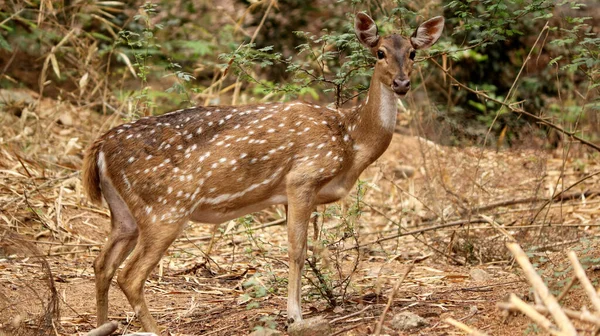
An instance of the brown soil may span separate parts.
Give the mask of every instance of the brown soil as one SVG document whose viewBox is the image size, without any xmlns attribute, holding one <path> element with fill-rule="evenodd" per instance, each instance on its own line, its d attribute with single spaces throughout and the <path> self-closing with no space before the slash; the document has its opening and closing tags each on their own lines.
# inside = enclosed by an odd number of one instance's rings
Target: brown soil
<svg viewBox="0 0 600 336">
<path fill-rule="evenodd" d="M 495 303 L 505 301 L 511 292 L 531 301 L 530 288 L 504 246 L 507 236 L 481 220 L 480 214 L 490 217 L 521 244 L 552 290 L 559 292 L 572 273 L 564 249 L 575 249 L 586 268 L 593 266 L 599 249 L 594 237 L 599 213 L 598 176 L 587 178 L 569 190 L 572 197 L 543 206 L 555 190 L 562 190 L 600 168 L 599 158 L 576 145 L 554 152 L 526 150 L 489 151 L 476 148 L 453 148 L 440 146 L 416 136 L 396 135 L 388 152 L 363 175 L 362 213 L 358 218 L 352 208 L 356 201 L 356 191 L 336 207 L 318 209 L 334 215 L 319 217 L 320 239 L 328 239 L 328 249 L 314 244 L 309 255 L 320 258 L 319 269 L 331 280 L 353 274 L 345 293 L 338 288 L 333 289 L 339 307 L 331 308 L 311 283 L 318 280 L 309 269 L 303 292 L 303 306 L 306 317 L 321 315 L 331 321 L 336 335 L 366 335 L 372 333 L 393 287 L 412 262 L 416 264 L 398 290 L 384 322 L 383 332 L 392 335 L 458 335 L 463 333 L 443 321 L 449 316 L 490 335 L 514 335 L 541 330 L 528 319 L 518 314 L 507 315 L 497 309 Z M 82 193 L 79 171 L 84 148 L 103 131 L 122 122 L 117 116 L 103 116 L 64 102 L 42 99 L 37 107 L 15 104 L 0 109 L 0 237 L 0 334 L 39 334 L 48 327 L 51 334 L 76 335 L 91 330 L 95 323 L 94 277 L 91 265 L 110 227 L 107 208 L 91 206 Z M 146 298 L 159 324 L 172 335 L 246 335 L 259 326 L 270 326 L 285 333 L 285 318 L 287 267 L 285 226 L 279 224 L 246 231 L 280 219 L 284 210 L 275 207 L 242 221 L 221 224 L 210 253 L 206 255 L 213 227 L 193 223 L 173 245 L 146 284 Z M 138 330 L 139 326 L 124 295 L 113 280 L 110 296 L 110 318 L 121 323 L 120 332 Z M 422 328 L 405 332 L 392 329 L 392 316 L 406 310 L 424 317 L 428 324 Z M 52 296 L 42 262 L 47 261 L 56 290 L 61 317 L 48 325 L 42 320 Z M 577 310 L 591 303 L 578 286 L 560 304 Z M 462 219 L 472 223 L 458 225 L 372 242 L 407 231 L 423 229 Z M 482 279 L 474 280 L 473 269 L 485 270 Z M 347 222 L 353 224 L 355 234 L 344 235 Z M 591 325 L 578 324 L 584 335 L 592 329 Z M 591 279 L 597 286 L 598 274 L 588 271 Z M 496 205 L 501 201 L 515 201 L 507 206 Z M 6 231 L 17 234 L 9 242 Z M 356 241 L 365 246 L 357 254 Z M 28 249 L 24 242 L 34 243 Z"/>
</svg>

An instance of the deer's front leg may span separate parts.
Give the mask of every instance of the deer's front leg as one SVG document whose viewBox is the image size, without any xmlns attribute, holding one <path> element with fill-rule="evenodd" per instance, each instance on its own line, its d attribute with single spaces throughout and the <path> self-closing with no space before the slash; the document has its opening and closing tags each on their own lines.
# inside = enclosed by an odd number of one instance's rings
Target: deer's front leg
<svg viewBox="0 0 600 336">
<path fill-rule="evenodd" d="M 297 184 L 289 184 L 287 188 L 288 198 L 287 216 L 288 234 L 289 275 L 288 282 L 288 293 L 287 310 L 289 323 L 297 322 L 302 320 L 301 299 L 301 281 L 303 265 L 306 257 L 307 245 L 307 230 L 311 213 L 314 208 L 314 204 L 316 197 L 316 190 L 309 186 Z"/>
</svg>

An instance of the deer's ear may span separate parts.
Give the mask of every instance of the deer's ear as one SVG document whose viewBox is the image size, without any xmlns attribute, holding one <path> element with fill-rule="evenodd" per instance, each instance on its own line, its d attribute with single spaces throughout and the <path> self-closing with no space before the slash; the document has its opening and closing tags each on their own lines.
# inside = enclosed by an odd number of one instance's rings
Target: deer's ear
<svg viewBox="0 0 600 336">
<path fill-rule="evenodd" d="M 356 35 L 361 43 L 365 46 L 369 48 L 374 48 L 378 43 L 379 39 L 378 30 L 377 26 L 371 17 L 364 13 L 358 13 L 355 18 L 355 22 L 354 26 Z"/>
<path fill-rule="evenodd" d="M 443 30 L 445 19 L 441 16 L 437 16 L 422 23 L 415 31 L 412 35 L 410 39 L 412 46 L 416 49 L 426 49 L 432 46 L 439 38 Z"/>
</svg>

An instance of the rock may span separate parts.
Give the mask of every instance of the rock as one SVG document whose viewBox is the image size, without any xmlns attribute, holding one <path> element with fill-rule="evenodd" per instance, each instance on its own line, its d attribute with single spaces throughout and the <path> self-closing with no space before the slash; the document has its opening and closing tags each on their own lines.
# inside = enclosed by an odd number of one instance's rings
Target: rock
<svg viewBox="0 0 600 336">
<path fill-rule="evenodd" d="M 401 165 L 397 167 L 396 166 L 393 171 L 395 178 L 400 179 L 404 179 L 413 177 L 415 172 L 415 168 L 411 166 Z"/>
<path fill-rule="evenodd" d="M 396 330 L 408 330 L 413 329 L 424 326 L 428 323 L 425 319 L 414 313 L 405 311 L 397 314 L 394 316 L 391 322 L 391 326 Z"/>
<path fill-rule="evenodd" d="M 490 279 L 491 277 L 491 275 L 487 272 L 484 270 L 476 268 L 473 268 L 469 273 L 472 280 L 477 281 L 485 281 Z"/>
<path fill-rule="evenodd" d="M 315 317 L 297 322 L 295 322 L 288 327 L 288 334 L 291 336 L 318 336 L 327 335 L 331 334 L 331 328 L 328 321 L 320 316 Z"/>
<path fill-rule="evenodd" d="M 251 336 L 281 336 L 284 335 L 280 332 L 276 330 L 268 328 L 260 327 L 259 328 L 250 334 L 248 335 Z"/>
<path fill-rule="evenodd" d="M 36 103 L 36 97 L 34 97 L 35 93 L 23 90 L 16 89 L 8 90 L 4 89 L 0 89 L 0 100 L 4 103 L 23 103 L 27 105 Z"/>
<path fill-rule="evenodd" d="M 72 126 L 73 124 L 73 119 L 70 113 L 65 112 L 60 114 L 59 119 L 58 121 L 63 125 L 68 126 Z"/>
</svg>

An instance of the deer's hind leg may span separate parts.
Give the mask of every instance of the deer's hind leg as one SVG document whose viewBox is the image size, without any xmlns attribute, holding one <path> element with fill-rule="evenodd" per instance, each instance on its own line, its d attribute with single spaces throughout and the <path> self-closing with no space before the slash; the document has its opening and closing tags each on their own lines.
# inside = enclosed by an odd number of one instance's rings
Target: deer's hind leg
<svg viewBox="0 0 600 336">
<path fill-rule="evenodd" d="M 144 330 L 150 332 L 161 334 L 156 322 L 149 310 L 144 295 L 144 285 L 146 280 L 152 271 L 156 266 L 167 249 L 178 236 L 187 220 L 187 218 L 178 218 L 177 220 L 166 222 L 152 220 L 150 219 L 156 216 L 144 213 L 135 213 L 139 228 L 139 238 L 130 259 L 119 275 L 117 281 L 141 323 Z"/>
<path fill-rule="evenodd" d="M 126 204 L 109 181 L 105 179 L 101 179 L 102 192 L 111 212 L 111 231 L 107 241 L 94 262 L 94 268 L 96 288 L 96 297 L 97 325 L 99 326 L 106 322 L 108 318 L 108 293 L 111 281 L 116 271 L 121 264 L 127 257 L 135 245 L 138 237 L 138 229 L 135 220 Z"/>
</svg>

